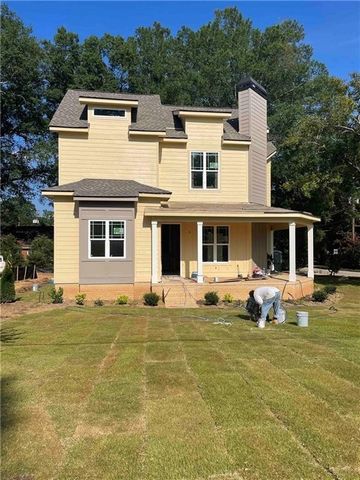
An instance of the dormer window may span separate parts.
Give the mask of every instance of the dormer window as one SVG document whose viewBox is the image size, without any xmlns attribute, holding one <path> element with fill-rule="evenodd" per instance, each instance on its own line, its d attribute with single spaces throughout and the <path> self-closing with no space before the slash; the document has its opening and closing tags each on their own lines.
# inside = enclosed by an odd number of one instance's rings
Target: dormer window
<svg viewBox="0 0 360 480">
<path fill-rule="evenodd" d="M 219 163 L 219 154 L 216 152 L 191 152 L 191 189 L 218 189 Z"/>
<path fill-rule="evenodd" d="M 100 108 L 94 108 L 94 114 L 95 116 L 118 117 L 123 117 L 123 119 L 126 115 L 126 111 L 123 109 L 118 109 Z"/>
</svg>

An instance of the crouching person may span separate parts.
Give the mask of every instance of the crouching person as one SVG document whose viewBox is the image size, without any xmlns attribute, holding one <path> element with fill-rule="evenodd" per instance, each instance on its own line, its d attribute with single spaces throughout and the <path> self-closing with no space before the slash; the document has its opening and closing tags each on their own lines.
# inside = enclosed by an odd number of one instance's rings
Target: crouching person
<svg viewBox="0 0 360 480">
<path fill-rule="evenodd" d="M 273 307 L 274 313 L 274 319 L 278 325 L 285 322 L 285 315 L 280 315 L 281 307 L 281 294 L 279 289 L 275 287 L 267 287 L 263 286 L 249 292 L 250 297 L 253 297 L 256 302 L 260 307 L 261 312 L 260 317 L 257 322 L 257 326 L 260 328 L 265 328 L 266 319 L 272 306 Z"/>
</svg>

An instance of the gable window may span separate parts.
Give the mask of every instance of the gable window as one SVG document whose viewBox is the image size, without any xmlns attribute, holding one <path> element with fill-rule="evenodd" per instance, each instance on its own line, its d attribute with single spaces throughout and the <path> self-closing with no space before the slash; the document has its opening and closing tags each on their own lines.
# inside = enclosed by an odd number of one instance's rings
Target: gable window
<svg viewBox="0 0 360 480">
<path fill-rule="evenodd" d="M 219 181 L 218 182 L 219 170 L 219 156 L 217 152 L 191 152 L 191 189 L 217 189 Z"/>
<path fill-rule="evenodd" d="M 125 239 L 126 235 L 125 228 L 125 221 L 119 220 L 89 220 L 89 258 L 125 258 Z"/>
<path fill-rule="evenodd" d="M 229 226 L 203 226 L 203 262 L 229 262 Z"/>
<path fill-rule="evenodd" d="M 123 109 L 116 109 L 98 108 L 94 108 L 94 115 L 97 116 L 117 117 L 125 117 L 126 115 L 126 111 Z"/>
</svg>

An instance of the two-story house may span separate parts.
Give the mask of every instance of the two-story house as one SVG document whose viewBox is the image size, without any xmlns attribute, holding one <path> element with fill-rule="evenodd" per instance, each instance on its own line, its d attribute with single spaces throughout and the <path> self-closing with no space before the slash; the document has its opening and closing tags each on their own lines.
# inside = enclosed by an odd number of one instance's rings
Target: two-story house
<svg viewBox="0 0 360 480">
<path fill-rule="evenodd" d="M 59 162 L 59 186 L 46 189 L 43 193 L 54 201 L 55 251 L 55 283 L 64 287 L 66 295 L 72 295 L 80 290 L 103 298 L 115 298 L 116 293 L 127 293 L 137 298 L 151 288 L 158 291 L 178 279 L 194 279 L 182 282 L 195 288 L 193 295 L 201 297 L 206 290 L 213 289 L 232 292 L 242 298 L 253 285 L 242 280 L 252 274 L 254 263 L 262 268 L 266 266 L 267 256 L 273 249 L 273 232 L 278 229 L 289 229 L 289 276 L 270 280 L 274 284 L 279 281 L 291 296 L 298 297 L 313 290 L 313 223 L 319 220 L 310 214 L 271 206 L 271 160 L 276 148 L 267 138 L 267 94 L 264 88 L 250 77 L 238 84 L 238 109 L 162 105 L 160 96 L 68 90 L 50 123 L 50 129 L 58 134 Z M 296 278 L 296 227 L 306 227 L 308 240 L 308 278 Z M 217 279 L 216 287 L 206 284 Z"/>
</svg>

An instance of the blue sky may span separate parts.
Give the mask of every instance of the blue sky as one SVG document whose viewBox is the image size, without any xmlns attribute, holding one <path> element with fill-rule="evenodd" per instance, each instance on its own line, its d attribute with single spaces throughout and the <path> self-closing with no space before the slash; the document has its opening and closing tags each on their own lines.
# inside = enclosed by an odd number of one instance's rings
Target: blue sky
<svg viewBox="0 0 360 480">
<path fill-rule="evenodd" d="M 286 19 L 295 19 L 304 25 L 306 34 L 305 41 L 314 47 L 314 58 L 326 64 L 331 74 L 347 79 L 349 73 L 360 69 L 360 2 L 334 1 L 311 2 L 313 1 L 252 2 L 186 1 L 141 2 L 133 1 L 126 2 L 118 1 L 109 2 L 105 1 L 58 1 L 12 1 L 6 2 L 23 20 L 26 24 L 32 26 L 34 34 L 39 38 L 48 39 L 52 38 L 57 28 L 61 26 L 78 33 L 82 39 L 91 34 L 100 35 L 106 32 L 126 37 L 133 34 L 137 26 L 148 26 L 157 21 L 171 29 L 175 33 L 183 24 L 195 29 L 210 21 L 215 10 L 236 5 L 244 16 L 251 19 L 255 27 L 262 29 Z"/>
</svg>

